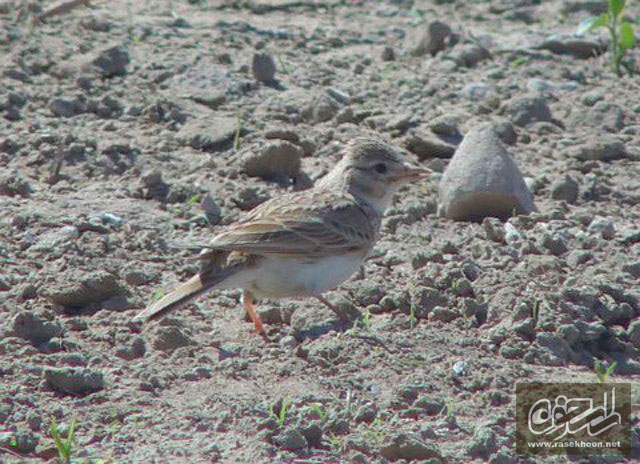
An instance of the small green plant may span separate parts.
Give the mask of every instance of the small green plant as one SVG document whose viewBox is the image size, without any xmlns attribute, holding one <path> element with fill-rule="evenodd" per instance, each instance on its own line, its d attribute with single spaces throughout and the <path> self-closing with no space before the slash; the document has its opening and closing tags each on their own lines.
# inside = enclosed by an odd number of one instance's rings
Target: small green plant
<svg viewBox="0 0 640 464">
<path fill-rule="evenodd" d="M 152 294 L 151 301 L 153 303 L 157 301 L 158 301 L 165 296 L 165 292 L 162 290 L 157 290 Z"/>
<path fill-rule="evenodd" d="M 409 320 L 411 329 L 415 328 L 418 322 L 418 320 L 416 316 L 415 305 L 411 303 L 410 309 Z"/>
<path fill-rule="evenodd" d="M 202 198 L 200 194 L 193 194 L 189 199 L 187 203 L 192 206 L 201 204 Z"/>
<path fill-rule="evenodd" d="M 540 312 L 541 306 L 541 301 L 537 299 L 536 299 L 533 305 L 532 310 L 532 317 L 536 323 L 539 321 Z"/>
<path fill-rule="evenodd" d="M 607 367 L 600 361 L 596 361 L 594 366 L 594 370 L 597 377 L 599 383 L 608 383 L 615 370 L 617 367 L 617 362 L 614 362 Z"/>
<path fill-rule="evenodd" d="M 383 445 L 385 441 L 386 435 L 384 425 L 384 421 L 381 417 L 377 417 L 371 424 L 368 429 L 364 431 L 363 435 L 366 441 L 375 447 L 379 447 Z"/>
<path fill-rule="evenodd" d="M 318 417 L 322 423 L 326 422 L 327 418 L 328 418 L 328 414 L 327 410 L 323 407 L 321 403 L 314 403 L 310 408 L 311 412 L 318 416 Z"/>
<path fill-rule="evenodd" d="M 291 401 L 287 399 L 282 399 L 280 403 L 280 408 L 276 413 L 276 405 L 272 404 L 269 409 L 270 415 L 275 418 L 277 422 L 279 427 L 281 428 L 285 425 L 287 418 L 287 413 L 289 408 L 291 404 Z"/>
<path fill-rule="evenodd" d="M 346 449 L 346 438 L 332 433 L 329 437 L 329 441 L 331 449 L 335 452 L 338 453 L 343 453 Z"/>
<path fill-rule="evenodd" d="M 622 75 L 621 67 L 624 65 L 631 74 L 632 69 L 622 61 L 627 51 L 635 47 L 636 43 L 633 24 L 631 22 L 624 20 L 624 13 L 627 1 L 625 0 L 608 0 L 608 10 L 599 16 L 589 18 L 581 23 L 578 27 L 577 34 L 583 34 L 586 32 L 601 28 L 605 28 L 609 31 L 612 62 L 612 67 L 618 76 Z"/>
<path fill-rule="evenodd" d="M 238 152 L 240 145 L 240 137 L 242 129 L 242 120 L 240 115 L 239 112 L 236 116 L 236 130 L 234 136 L 233 145 L 234 151 Z"/>
<path fill-rule="evenodd" d="M 58 451 L 61 463 L 67 464 L 71 462 L 71 457 L 73 449 L 76 429 L 76 421 L 72 420 L 71 424 L 68 431 L 66 439 L 63 439 L 58 429 L 58 425 L 54 419 L 51 424 L 50 433 L 55 442 L 56 447 Z"/>
</svg>

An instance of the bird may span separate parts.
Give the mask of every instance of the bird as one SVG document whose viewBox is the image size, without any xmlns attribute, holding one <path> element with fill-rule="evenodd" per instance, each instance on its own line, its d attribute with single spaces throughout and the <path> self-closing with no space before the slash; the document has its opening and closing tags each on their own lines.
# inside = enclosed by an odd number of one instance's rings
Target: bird
<svg viewBox="0 0 640 464">
<path fill-rule="evenodd" d="M 401 186 L 428 176 L 431 171 L 406 161 L 397 148 L 376 137 L 355 137 L 345 145 L 342 159 L 310 189 L 282 194 L 257 206 L 238 222 L 228 225 L 210 241 L 200 253 L 200 270 L 188 280 L 135 316 L 132 322 L 145 323 L 161 317 L 211 289 L 242 289 L 242 302 L 258 333 L 265 336 L 264 325 L 256 312 L 254 303 L 256 299 L 269 299 L 314 297 L 335 311 L 333 306 L 322 294 L 338 286 L 358 271 L 379 238 L 382 218 L 385 211 L 391 204 L 393 195 Z"/>
</svg>

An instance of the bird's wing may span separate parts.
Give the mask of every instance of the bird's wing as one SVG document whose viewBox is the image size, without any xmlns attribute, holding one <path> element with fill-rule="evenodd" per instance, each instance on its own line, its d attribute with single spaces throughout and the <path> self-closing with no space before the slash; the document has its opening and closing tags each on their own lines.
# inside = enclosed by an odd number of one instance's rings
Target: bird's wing
<svg viewBox="0 0 640 464">
<path fill-rule="evenodd" d="M 377 218 L 372 218 L 350 197 L 344 195 L 321 192 L 306 191 L 288 194 L 266 202 L 251 211 L 247 218 L 231 226 L 214 238 L 207 248 L 230 250 L 262 255 L 281 255 L 317 257 L 328 256 L 352 252 L 369 250 L 376 240 L 378 225 Z"/>
</svg>

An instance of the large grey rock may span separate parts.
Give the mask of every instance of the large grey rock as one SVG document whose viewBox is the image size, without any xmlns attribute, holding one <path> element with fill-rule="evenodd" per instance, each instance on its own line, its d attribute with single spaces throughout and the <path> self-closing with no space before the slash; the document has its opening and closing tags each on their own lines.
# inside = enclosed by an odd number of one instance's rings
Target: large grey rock
<svg viewBox="0 0 640 464">
<path fill-rule="evenodd" d="M 538 122 L 553 122 L 551 111 L 544 97 L 526 95 L 513 98 L 505 104 L 505 112 L 516 126 L 524 127 L 531 123 Z"/>
<path fill-rule="evenodd" d="M 408 435 L 403 433 L 399 433 L 386 440 L 384 445 L 380 448 L 380 454 L 386 459 L 390 461 L 396 461 L 401 459 L 412 460 L 426 460 L 434 458 L 438 460 L 442 458 L 441 454 L 437 446 L 432 444 L 427 444 L 415 435 Z"/>
<path fill-rule="evenodd" d="M 228 117 L 213 117 L 205 120 L 197 119 L 190 120 L 182 126 L 178 134 L 178 139 L 183 143 L 190 146 L 195 149 L 210 152 L 224 151 L 232 146 L 236 132 L 240 130 L 236 118 Z"/>
<path fill-rule="evenodd" d="M 54 303 L 63 306 L 82 306 L 103 301 L 115 295 L 120 294 L 123 290 L 119 283 L 115 275 L 105 271 L 96 271 L 86 274 L 78 271 L 67 273 L 58 281 L 49 284 L 44 291 L 46 297 Z"/>
<path fill-rule="evenodd" d="M 412 55 L 417 56 L 422 56 L 427 54 L 434 55 L 446 48 L 448 39 L 452 36 L 452 30 L 449 25 L 446 24 L 439 21 L 430 22 L 414 46 L 411 51 Z"/>
<path fill-rule="evenodd" d="M 59 392 L 69 394 L 85 394 L 98 391 L 104 388 L 105 385 L 103 373 L 86 368 L 66 368 L 45 368 L 44 375 L 46 380 L 50 387 Z"/>
<path fill-rule="evenodd" d="M 264 53 L 257 53 L 253 55 L 252 68 L 253 74 L 256 80 L 267 83 L 273 82 L 275 77 L 276 69 L 275 61 L 271 55 Z"/>
<path fill-rule="evenodd" d="M 42 316 L 29 311 L 23 311 L 16 314 L 13 320 L 12 327 L 13 331 L 16 336 L 30 341 L 35 345 L 39 345 L 48 341 L 52 338 L 60 336 L 63 331 L 63 327 L 58 323 L 54 321 L 48 321 Z"/>
<path fill-rule="evenodd" d="M 130 58 L 127 49 L 122 46 L 115 46 L 100 52 L 91 62 L 91 63 L 103 77 L 108 78 L 118 76 L 125 75 L 127 71 L 127 67 L 130 62 Z"/>
<path fill-rule="evenodd" d="M 244 170 L 249 176 L 262 178 L 267 180 L 283 182 L 291 178 L 296 176 L 300 173 L 301 161 L 303 154 L 303 150 L 298 146 L 286 141 L 279 141 L 268 144 L 263 150 L 257 153 L 253 151 L 247 153 L 242 160 Z"/>
<path fill-rule="evenodd" d="M 440 182 L 439 189 L 439 215 L 450 219 L 465 221 L 480 221 L 486 217 L 495 217 L 506 219 L 512 216 L 514 211 L 519 214 L 528 214 L 537 210 L 531 193 L 528 189 L 516 164 L 503 145 L 494 129 L 486 124 L 471 130 L 466 136 L 451 160 Z"/>
</svg>

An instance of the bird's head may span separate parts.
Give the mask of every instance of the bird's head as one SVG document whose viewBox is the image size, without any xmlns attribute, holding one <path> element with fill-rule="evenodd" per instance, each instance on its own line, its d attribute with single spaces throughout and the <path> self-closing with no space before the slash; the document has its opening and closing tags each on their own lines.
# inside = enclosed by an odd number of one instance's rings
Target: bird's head
<svg viewBox="0 0 640 464">
<path fill-rule="evenodd" d="M 428 169 L 416 166 L 406 161 L 403 157 L 395 148 L 388 144 L 372 138 L 356 138 L 347 147 L 343 158 L 321 182 L 325 184 L 332 183 L 340 183 L 343 188 L 355 196 L 366 201 L 382 214 L 391 202 L 392 196 L 402 185 L 424 177 L 431 173 Z"/>
</svg>

